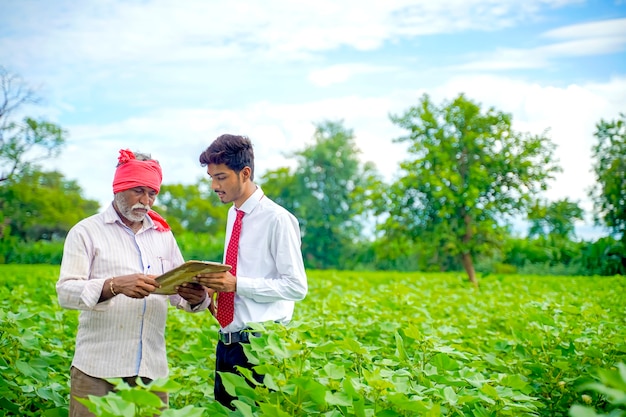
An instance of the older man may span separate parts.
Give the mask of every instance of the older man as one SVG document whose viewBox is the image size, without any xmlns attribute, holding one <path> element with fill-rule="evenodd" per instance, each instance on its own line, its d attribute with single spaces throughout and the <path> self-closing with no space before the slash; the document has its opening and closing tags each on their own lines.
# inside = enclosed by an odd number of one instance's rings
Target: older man
<svg viewBox="0 0 626 417">
<path fill-rule="evenodd" d="M 205 310 L 209 302 L 205 289 L 188 284 L 180 286 L 177 294 L 171 296 L 152 294 L 159 286 L 155 277 L 183 263 L 184 259 L 169 227 L 164 219 L 151 209 L 161 185 L 162 173 L 159 163 L 144 154 L 135 154 L 128 150 L 121 150 L 113 181 L 114 200 L 106 210 L 79 222 L 69 231 L 65 243 L 59 279 L 56 286 L 59 303 L 64 308 L 81 310 L 71 371 L 70 417 L 93 416 L 76 398 L 90 395 L 103 396 L 113 389 L 107 378 L 123 378 L 133 385 L 139 376 L 145 382 L 168 376 L 168 369 L 164 336 L 168 303 L 190 312 Z M 159 393 L 166 406 L 168 401 L 167 393 Z"/>
</svg>

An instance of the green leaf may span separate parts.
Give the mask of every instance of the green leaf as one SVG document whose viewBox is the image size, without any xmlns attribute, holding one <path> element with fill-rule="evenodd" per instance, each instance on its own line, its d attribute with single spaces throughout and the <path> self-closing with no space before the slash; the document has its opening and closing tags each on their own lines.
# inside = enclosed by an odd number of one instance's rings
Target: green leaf
<svg viewBox="0 0 626 417">
<path fill-rule="evenodd" d="M 141 389 L 135 389 L 131 390 L 119 391 L 119 396 L 123 399 L 131 403 L 136 404 L 141 407 L 147 406 L 155 408 L 160 408 L 164 405 L 161 399 L 155 393 Z"/>
<path fill-rule="evenodd" d="M 166 409 L 161 413 L 161 417 L 202 417 L 206 408 L 196 407 L 192 405 L 189 405 L 177 410 L 171 409 Z"/>
<path fill-rule="evenodd" d="M 238 397 L 242 401 L 253 404 L 257 397 L 255 390 L 248 384 L 245 378 L 237 374 L 226 372 L 220 372 L 225 389 L 231 396 Z"/>
<path fill-rule="evenodd" d="M 292 382 L 297 386 L 299 390 L 318 405 L 325 406 L 326 404 L 326 400 L 327 388 L 322 384 L 312 379 L 308 378 L 301 378 L 303 377 L 293 379 Z"/>
<path fill-rule="evenodd" d="M 426 412 L 430 409 L 431 405 L 423 401 L 408 398 L 405 394 L 392 394 L 387 397 L 387 401 L 394 406 L 394 408 L 410 413 L 407 414 L 413 415 L 411 414 L 421 415 Z"/>
<path fill-rule="evenodd" d="M 155 379 L 148 384 L 144 385 L 140 379 L 138 383 L 151 391 L 164 392 L 172 393 L 176 392 L 181 389 L 182 385 L 173 380 L 166 378 L 159 379 Z"/>
<path fill-rule="evenodd" d="M 489 398 L 495 399 L 499 399 L 500 397 L 497 390 L 492 386 L 488 384 L 484 384 L 480 390 L 482 392 L 489 396 Z"/>
<path fill-rule="evenodd" d="M 356 390 L 353 384 L 353 379 L 351 378 L 347 378 L 343 380 L 342 384 L 343 390 L 355 400 L 359 399 L 363 399 L 360 393 Z"/>
<path fill-rule="evenodd" d="M 274 377 L 270 374 L 268 373 L 264 375 L 263 384 L 269 389 L 274 391 L 278 391 L 280 389 L 278 385 L 274 380 Z"/>
<path fill-rule="evenodd" d="M 399 333 L 400 332 L 395 332 L 394 337 L 395 335 L 396 347 L 396 354 L 398 358 L 402 361 L 404 361 L 408 360 L 408 357 L 406 351 L 404 347 L 404 343 L 403 339 Z"/>
<path fill-rule="evenodd" d="M 504 376 L 500 382 L 504 385 L 521 391 L 525 390 L 529 385 L 527 381 L 526 381 L 524 377 L 518 374 L 508 375 Z"/>
<path fill-rule="evenodd" d="M 225 389 L 229 395 L 233 396 L 237 396 L 236 390 L 239 388 L 243 389 L 244 388 L 250 388 L 246 381 L 244 377 L 230 372 L 224 372 L 218 371 Z"/>
<path fill-rule="evenodd" d="M 443 395 L 447 403 L 451 405 L 456 405 L 458 400 L 458 397 L 456 393 L 452 388 L 453 387 L 445 387 L 443 391 Z"/>
<path fill-rule="evenodd" d="M 339 365 L 331 362 L 332 363 L 329 363 L 325 364 L 323 368 L 325 373 L 329 378 L 339 380 L 345 377 L 345 369 L 343 365 Z"/>
<path fill-rule="evenodd" d="M 236 399 L 232 401 L 233 406 L 241 413 L 243 417 L 254 417 L 254 413 L 252 411 L 252 407 L 248 404 L 238 399 Z"/>
<path fill-rule="evenodd" d="M 18 413 L 20 409 L 19 406 L 14 403 L 10 401 L 6 398 L 1 398 L 0 396 L 0 409 L 4 409 L 8 411 L 10 411 L 14 413 Z"/>
<path fill-rule="evenodd" d="M 600 383 L 590 383 L 584 385 L 584 388 L 600 393 L 606 396 L 608 401 L 613 404 L 622 404 L 626 405 L 626 392 L 620 389 L 612 388 Z"/>
<path fill-rule="evenodd" d="M 384 409 L 382 410 L 375 415 L 378 417 L 399 417 L 403 415 L 394 410 Z"/>
<path fill-rule="evenodd" d="M 622 391 L 626 393 L 626 366 L 621 362 L 618 366 L 618 370 L 600 369 L 598 371 L 598 376 L 602 382 L 606 385 L 617 389 Z"/>
<path fill-rule="evenodd" d="M 263 416 L 288 417 L 292 417 L 292 414 L 286 412 L 282 410 L 279 406 L 271 404 L 263 403 L 259 405 Z"/>
<path fill-rule="evenodd" d="M 579 405 L 574 405 L 570 408 L 569 413 L 570 417 L 602 417 L 602 415 L 598 414 L 591 408 Z"/>
<path fill-rule="evenodd" d="M 354 411 L 355 416 L 358 417 L 366 417 L 365 402 L 363 397 L 356 399 L 353 400 L 353 404 L 352 404 Z"/>
<path fill-rule="evenodd" d="M 422 336 L 421 332 L 420 332 L 419 328 L 412 324 L 408 325 L 403 331 L 404 335 L 414 340 L 420 340 Z"/>
<path fill-rule="evenodd" d="M 339 392 L 333 393 L 329 391 L 325 391 L 325 399 L 324 403 L 331 405 L 348 406 L 352 405 L 353 401 L 351 396 L 345 393 Z"/>
<path fill-rule="evenodd" d="M 254 378 L 253 371 L 250 369 L 238 366 L 237 369 L 238 372 L 241 373 L 248 383 L 248 384 L 252 384 L 258 386 L 258 385 L 262 385 L 264 384 L 260 383 Z"/>
<path fill-rule="evenodd" d="M 267 338 L 267 346 L 276 358 L 281 359 L 285 359 L 290 357 L 289 351 L 285 345 L 285 343 L 278 335 L 274 333 L 270 333 Z"/>
<path fill-rule="evenodd" d="M 66 405 L 65 407 L 61 407 L 50 409 L 43 411 L 42 416 L 43 417 L 68 417 L 68 408 Z"/>
<path fill-rule="evenodd" d="M 366 349 L 362 347 L 361 343 L 357 340 L 353 338 L 344 338 L 340 343 L 341 346 L 345 348 L 349 351 L 356 354 L 363 355 L 367 354 L 367 350 Z"/>
<path fill-rule="evenodd" d="M 460 365 L 457 361 L 452 359 L 446 354 L 442 353 L 437 353 L 431 360 L 431 364 L 436 367 L 440 370 L 452 371 L 460 369 Z"/>
<path fill-rule="evenodd" d="M 441 405 L 439 404 L 433 404 L 433 406 L 427 412 L 423 414 L 424 416 L 425 417 L 440 417 L 442 414 Z"/>
</svg>

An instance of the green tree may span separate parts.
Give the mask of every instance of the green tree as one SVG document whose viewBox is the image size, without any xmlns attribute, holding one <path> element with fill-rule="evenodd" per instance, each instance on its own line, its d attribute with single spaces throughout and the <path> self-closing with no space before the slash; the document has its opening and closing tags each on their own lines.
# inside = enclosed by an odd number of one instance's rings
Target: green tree
<svg viewBox="0 0 626 417">
<path fill-rule="evenodd" d="M 43 172 L 30 169 L 15 177 L 11 181 L 0 188 L 0 210 L 4 215 L 11 236 L 15 236 L 22 241 L 50 240 L 64 237 L 72 226 L 81 219 L 97 212 L 100 204 L 96 201 L 83 198 L 81 189 L 75 181 L 66 180 L 60 172 Z"/>
<path fill-rule="evenodd" d="M 254 178 L 262 186 L 264 193 L 270 197 L 277 203 L 298 217 L 303 203 L 301 199 L 306 192 L 301 188 L 299 180 L 294 171 L 287 167 L 281 167 L 274 170 L 267 171 L 261 178 Z"/>
<path fill-rule="evenodd" d="M 605 225 L 617 235 L 621 236 L 622 242 L 626 243 L 626 114 L 621 113 L 619 119 L 611 121 L 601 120 L 596 126 L 596 131 L 594 135 L 598 142 L 592 147 L 593 169 L 595 173 L 597 183 L 589 192 L 589 196 L 593 199 L 596 223 Z"/>
<path fill-rule="evenodd" d="M 16 75 L 8 72 L 5 68 L 0 66 L 0 86 L 1 90 L 0 101 L 0 183 L 7 181 L 13 176 L 29 170 L 35 162 L 58 156 L 64 143 L 67 132 L 57 125 L 42 119 L 26 117 L 19 121 L 12 119 L 11 114 L 26 104 L 39 102 L 34 91 L 28 87 L 22 79 Z"/>
<path fill-rule="evenodd" d="M 553 236 L 567 239 L 575 237 L 575 220 L 584 220 L 584 212 L 577 203 L 566 198 L 549 203 L 536 200 L 530 208 L 527 216 L 530 223 L 528 235 L 529 238 L 540 236 Z"/>
<path fill-rule="evenodd" d="M 362 238 L 363 224 L 367 215 L 368 207 L 373 188 L 372 183 L 378 178 L 372 164 L 361 163 L 358 157 L 360 152 L 356 146 L 353 132 L 343 126 L 342 122 L 326 122 L 317 124 L 313 138 L 315 143 L 293 154 L 297 160 L 297 166 L 293 172 L 285 167 L 266 173 L 261 184 L 266 194 L 290 211 L 299 219 L 302 231 L 302 251 L 308 267 L 319 269 L 344 268 L 352 263 L 357 244 Z"/>
<path fill-rule="evenodd" d="M 392 121 L 410 133 L 395 140 L 409 143 L 408 151 L 409 159 L 401 163 L 402 176 L 391 188 L 387 201 L 390 209 L 386 229 L 409 234 L 412 238 L 440 248 L 440 252 L 459 258 L 472 284 L 478 285 L 473 263 L 473 257 L 491 250 L 502 241 L 504 230 L 502 226 L 510 216 L 522 213 L 536 194 L 547 188 L 547 183 L 559 169 L 553 160 L 554 146 L 546 136 L 518 133 L 511 128 L 511 115 L 492 109 L 482 112 L 480 105 L 467 99 L 462 94 L 451 101 L 438 106 L 433 103 L 428 95 L 424 95 L 417 106 L 411 108 L 401 116 L 391 116 Z"/>
<path fill-rule="evenodd" d="M 211 181 L 206 178 L 200 178 L 196 184 L 190 185 L 174 184 L 162 186 L 154 208 L 168 221 L 174 233 L 185 231 L 197 233 L 220 234 L 225 229 L 227 209 L 211 189 Z"/>
<path fill-rule="evenodd" d="M 25 117 L 19 122 L 12 115 L 28 104 L 37 104 L 39 100 L 34 91 L 18 76 L 7 71 L 4 67 L 0 66 L 0 208 L 0 240 L 6 242 L 12 232 L 12 239 L 16 239 L 16 235 L 27 235 L 27 231 L 19 229 L 23 216 L 12 209 L 22 203 L 18 200 L 7 200 L 15 189 L 16 182 L 27 181 L 39 168 L 34 164 L 41 160 L 57 156 L 65 142 L 66 132 L 58 126 L 45 120 Z M 40 232 L 32 229 L 31 234 L 37 236 Z M 45 235 L 47 231 L 41 229 L 41 235 Z"/>
</svg>

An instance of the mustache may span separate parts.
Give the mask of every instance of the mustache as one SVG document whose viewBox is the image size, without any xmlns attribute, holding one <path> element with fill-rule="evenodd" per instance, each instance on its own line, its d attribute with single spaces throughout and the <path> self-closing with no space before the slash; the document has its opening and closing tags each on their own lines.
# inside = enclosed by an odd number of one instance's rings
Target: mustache
<svg viewBox="0 0 626 417">
<path fill-rule="evenodd" d="M 148 205 L 144 205 L 141 203 L 135 203 L 131 208 L 131 210 L 137 209 L 141 209 L 150 210 L 151 207 Z"/>
</svg>

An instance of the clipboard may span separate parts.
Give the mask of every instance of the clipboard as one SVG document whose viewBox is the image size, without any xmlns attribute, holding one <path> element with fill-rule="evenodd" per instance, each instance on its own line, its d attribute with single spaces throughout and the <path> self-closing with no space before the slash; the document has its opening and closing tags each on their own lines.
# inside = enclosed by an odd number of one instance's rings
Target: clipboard
<svg viewBox="0 0 626 417">
<path fill-rule="evenodd" d="M 161 284 L 161 287 L 156 289 L 152 294 L 158 294 L 169 295 L 176 294 L 176 287 L 186 282 L 192 282 L 192 278 L 199 273 L 212 272 L 224 272 L 230 270 L 232 266 L 215 262 L 191 260 L 155 278 L 155 280 Z"/>
</svg>

